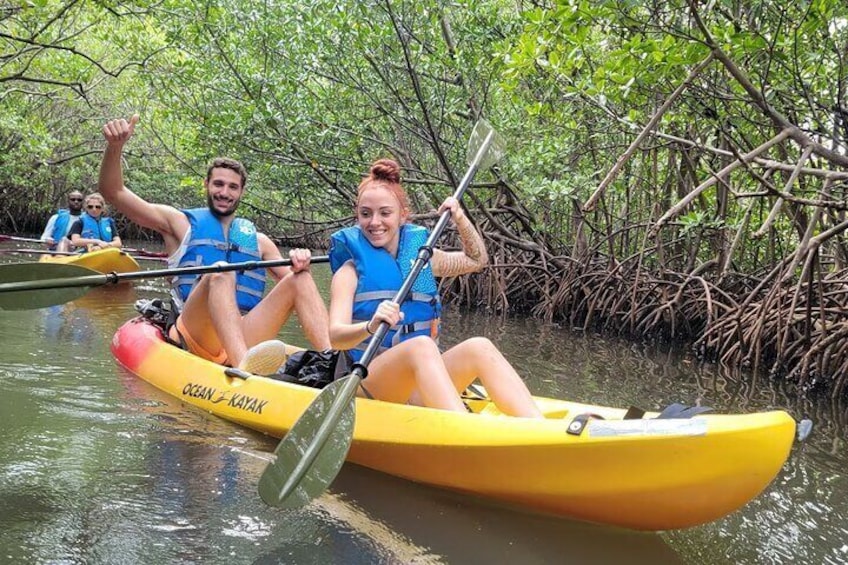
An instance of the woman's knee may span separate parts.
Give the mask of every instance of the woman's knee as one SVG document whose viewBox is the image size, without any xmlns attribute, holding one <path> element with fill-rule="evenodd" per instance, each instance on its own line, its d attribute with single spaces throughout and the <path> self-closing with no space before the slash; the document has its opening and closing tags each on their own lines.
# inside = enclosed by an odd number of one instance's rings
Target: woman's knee
<svg viewBox="0 0 848 565">
<path fill-rule="evenodd" d="M 500 352 L 491 340 L 485 337 L 476 336 L 468 339 L 462 342 L 463 354 L 483 358 L 489 358 L 500 355 Z"/>
<path fill-rule="evenodd" d="M 429 337 L 425 336 L 416 336 L 403 342 L 408 355 L 418 360 L 431 361 L 442 356 L 435 341 Z"/>
<path fill-rule="evenodd" d="M 467 344 L 471 347 L 476 349 L 487 350 L 492 350 L 497 349 L 492 341 L 485 337 L 480 336 L 476 336 L 466 339 L 463 343 Z"/>
</svg>

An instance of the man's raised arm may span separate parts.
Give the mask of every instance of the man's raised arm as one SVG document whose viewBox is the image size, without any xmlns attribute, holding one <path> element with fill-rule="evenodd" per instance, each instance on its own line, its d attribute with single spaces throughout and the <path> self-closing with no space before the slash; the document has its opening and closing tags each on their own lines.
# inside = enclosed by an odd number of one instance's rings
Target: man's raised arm
<svg viewBox="0 0 848 565">
<path fill-rule="evenodd" d="M 178 245 L 188 226 L 187 221 L 182 213 L 170 206 L 150 203 L 135 194 L 124 185 L 121 159 L 124 145 L 133 135 L 139 117 L 136 113 L 128 120 L 122 118 L 109 121 L 103 126 L 103 134 L 107 144 L 102 160 L 99 177 L 99 191 L 109 203 L 131 220 L 143 227 L 157 231 L 163 236 L 169 252 Z"/>
</svg>

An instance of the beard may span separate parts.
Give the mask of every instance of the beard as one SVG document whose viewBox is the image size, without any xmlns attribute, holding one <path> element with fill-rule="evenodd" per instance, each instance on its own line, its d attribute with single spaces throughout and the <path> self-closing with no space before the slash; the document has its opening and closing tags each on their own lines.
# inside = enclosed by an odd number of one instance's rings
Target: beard
<svg viewBox="0 0 848 565">
<path fill-rule="evenodd" d="M 211 213 L 215 216 L 219 218 L 225 217 L 233 215 L 236 211 L 241 200 L 236 200 L 230 208 L 223 212 L 217 209 L 216 208 L 212 197 L 207 191 L 207 205 Z"/>
</svg>

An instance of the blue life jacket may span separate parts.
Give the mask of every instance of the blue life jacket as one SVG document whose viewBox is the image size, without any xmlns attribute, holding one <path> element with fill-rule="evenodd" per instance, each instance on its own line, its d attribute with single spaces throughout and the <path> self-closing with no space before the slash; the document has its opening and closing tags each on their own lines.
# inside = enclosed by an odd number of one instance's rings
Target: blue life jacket
<svg viewBox="0 0 848 565">
<path fill-rule="evenodd" d="M 229 227 L 229 232 L 225 237 L 220 220 L 205 207 L 182 211 L 187 217 L 190 223 L 191 236 L 182 255 L 178 260 L 178 267 L 211 265 L 217 262 L 237 263 L 257 260 L 261 259 L 255 225 L 245 218 L 234 218 Z M 242 313 L 248 312 L 260 302 L 264 293 L 266 280 L 266 269 L 256 269 L 236 273 L 236 297 L 238 306 Z M 180 300 L 184 303 L 200 275 L 182 275 L 174 278 L 172 283 Z"/>
<path fill-rule="evenodd" d="M 57 217 L 52 230 L 50 236 L 56 243 L 50 246 L 48 250 L 55 250 L 58 246 L 59 241 L 67 236 L 73 221 L 77 219 L 77 216 L 71 216 L 69 209 L 59 209 L 57 212 Z"/>
<path fill-rule="evenodd" d="M 375 248 L 358 226 L 342 229 L 331 236 L 329 255 L 331 268 L 334 273 L 349 260 L 353 260 L 358 276 L 357 288 L 354 298 L 352 317 L 353 323 L 370 321 L 381 301 L 393 299 L 411 270 L 420 249 L 426 242 L 428 235 L 427 228 L 405 223 L 401 228 L 397 256 L 393 257 L 384 248 Z M 401 306 L 404 317 L 400 325 L 390 329 L 381 345 L 380 352 L 400 342 L 415 336 L 426 335 L 438 341 L 441 306 L 436 281 L 429 263 L 420 273 L 412 287 L 409 295 Z M 368 343 L 367 339 L 350 350 L 351 355 L 356 362 L 360 359 Z"/>
<path fill-rule="evenodd" d="M 82 225 L 81 237 L 88 239 L 98 239 L 108 243 L 114 238 L 115 230 L 113 221 L 111 217 L 100 216 L 99 218 L 95 218 L 87 213 L 83 213 L 80 218 Z"/>
</svg>

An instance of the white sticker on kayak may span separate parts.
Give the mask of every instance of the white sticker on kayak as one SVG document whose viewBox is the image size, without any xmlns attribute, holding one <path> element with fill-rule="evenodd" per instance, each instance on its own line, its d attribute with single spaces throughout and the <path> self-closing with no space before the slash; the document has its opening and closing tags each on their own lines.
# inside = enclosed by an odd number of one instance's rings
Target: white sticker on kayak
<svg viewBox="0 0 848 565">
<path fill-rule="evenodd" d="M 594 437 L 634 436 L 664 436 L 668 435 L 687 436 L 694 436 L 705 435 L 707 431 L 707 421 L 702 418 L 694 418 L 690 419 L 644 419 L 622 420 L 605 420 L 593 419 L 589 421 L 587 428 L 588 434 Z"/>
</svg>

